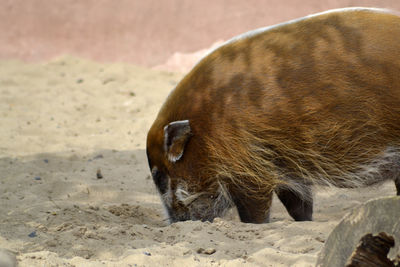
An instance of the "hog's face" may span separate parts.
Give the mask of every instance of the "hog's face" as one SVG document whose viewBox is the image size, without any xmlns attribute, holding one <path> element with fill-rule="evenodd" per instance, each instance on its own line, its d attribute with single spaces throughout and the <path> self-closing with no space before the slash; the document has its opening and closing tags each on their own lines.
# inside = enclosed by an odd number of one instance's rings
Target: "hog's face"
<svg viewBox="0 0 400 267">
<path fill-rule="evenodd" d="M 159 193 L 170 223 L 179 221 L 192 220 L 212 221 L 215 217 L 222 216 L 227 209 L 231 206 L 229 198 L 224 187 L 217 183 L 205 186 L 201 184 L 200 177 L 193 177 L 193 173 L 197 173 L 195 169 L 197 165 L 190 162 L 194 160 L 193 158 L 185 155 L 185 148 L 193 135 L 188 120 L 172 122 L 166 125 L 161 130 L 154 126 L 149 132 L 147 140 L 147 154 L 149 165 L 154 183 Z M 185 162 L 184 157 L 190 157 Z M 188 163 L 191 167 L 187 168 Z"/>
</svg>

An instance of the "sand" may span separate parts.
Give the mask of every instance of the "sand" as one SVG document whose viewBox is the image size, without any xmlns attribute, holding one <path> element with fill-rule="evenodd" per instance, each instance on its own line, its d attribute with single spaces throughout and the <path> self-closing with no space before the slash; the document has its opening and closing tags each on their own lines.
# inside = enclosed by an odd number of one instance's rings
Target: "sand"
<svg viewBox="0 0 400 267">
<path fill-rule="evenodd" d="M 314 222 L 294 222 L 288 215 L 281 204 L 275 198 L 272 209 L 271 223 L 259 225 L 240 223 L 234 210 L 224 218 L 218 218 L 213 223 L 192 221 L 168 225 L 164 217 L 161 203 L 149 173 L 145 151 L 146 133 L 166 96 L 183 76 L 182 74 L 118 64 L 101 64 L 70 57 L 61 57 L 45 63 L 24 63 L 16 61 L 0 61 L 0 247 L 15 252 L 20 266 L 314 266 L 318 254 L 331 230 L 350 209 L 372 198 L 395 194 L 394 184 L 390 183 L 364 189 L 346 190 L 331 188 L 315 188 Z"/>
</svg>

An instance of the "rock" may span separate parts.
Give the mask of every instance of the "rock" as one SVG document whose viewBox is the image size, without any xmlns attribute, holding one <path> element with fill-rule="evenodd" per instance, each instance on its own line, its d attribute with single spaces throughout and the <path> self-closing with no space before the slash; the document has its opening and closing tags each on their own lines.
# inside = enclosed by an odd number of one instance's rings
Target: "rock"
<svg viewBox="0 0 400 267">
<path fill-rule="evenodd" d="M 399 252 L 400 236 L 400 196 L 394 196 L 371 200 L 355 208 L 343 218 L 341 222 L 336 226 L 327 239 L 323 248 L 319 254 L 316 266 L 327 266 L 331 267 L 340 266 L 345 266 L 346 262 L 356 248 L 361 238 L 365 235 L 370 233 L 374 235 L 383 232 L 394 237 L 395 241 L 395 248 L 390 251 L 389 257 L 392 257 Z"/>
<path fill-rule="evenodd" d="M 105 157 L 101 154 L 96 155 L 93 159 L 95 160 L 98 159 L 102 159 Z"/>
<path fill-rule="evenodd" d="M 101 169 L 99 168 L 96 173 L 97 180 L 98 179 L 102 179 L 103 177 L 102 172 L 101 174 Z"/>
<path fill-rule="evenodd" d="M 216 251 L 216 249 L 212 248 L 207 248 L 209 249 L 205 249 L 203 253 L 203 254 L 210 255 L 215 253 Z"/>
<path fill-rule="evenodd" d="M 199 248 L 195 251 L 199 254 L 200 254 L 204 252 L 204 248 Z"/>
<path fill-rule="evenodd" d="M 0 267 L 15 267 L 17 266 L 17 262 L 16 257 L 11 251 L 1 248 L 0 249 Z"/>
<path fill-rule="evenodd" d="M 212 248 L 206 248 L 208 249 L 200 248 L 195 251 L 199 254 L 203 254 L 208 255 L 214 254 L 216 251 L 216 249 Z"/>
<path fill-rule="evenodd" d="M 29 234 L 27 235 L 31 238 L 37 237 L 37 235 L 36 231 L 34 231 Z"/>
</svg>

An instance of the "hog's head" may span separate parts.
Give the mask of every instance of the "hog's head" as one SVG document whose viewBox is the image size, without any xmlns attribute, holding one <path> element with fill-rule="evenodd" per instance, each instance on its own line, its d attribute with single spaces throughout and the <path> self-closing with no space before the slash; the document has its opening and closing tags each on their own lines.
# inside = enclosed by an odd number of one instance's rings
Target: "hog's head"
<svg viewBox="0 0 400 267">
<path fill-rule="evenodd" d="M 147 138 L 147 156 L 152 178 L 159 193 L 164 207 L 170 223 L 187 220 L 193 220 L 212 221 L 215 217 L 222 216 L 227 209 L 232 205 L 224 186 L 211 177 L 204 177 L 208 176 L 202 171 L 207 154 L 204 150 L 204 146 L 200 144 L 195 133 L 192 130 L 189 120 L 180 120 L 162 124 L 155 122 L 149 132 Z"/>
</svg>

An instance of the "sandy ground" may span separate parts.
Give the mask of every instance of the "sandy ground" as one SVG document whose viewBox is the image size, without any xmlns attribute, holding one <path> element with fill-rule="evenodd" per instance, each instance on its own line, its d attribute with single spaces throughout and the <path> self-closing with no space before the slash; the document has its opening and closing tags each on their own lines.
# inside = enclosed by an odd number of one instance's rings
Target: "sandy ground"
<svg viewBox="0 0 400 267">
<path fill-rule="evenodd" d="M 272 223 L 260 225 L 240 223 L 234 210 L 225 218 L 217 219 L 213 222 L 183 222 L 167 225 L 159 198 L 149 175 L 145 153 L 145 141 L 146 133 L 165 97 L 181 78 L 180 74 L 119 64 L 100 64 L 69 57 L 62 57 L 46 63 L 30 64 L 13 61 L 0 61 L 0 248 L 6 248 L 16 253 L 20 266 L 314 266 L 318 254 L 331 230 L 350 209 L 367 200 L 375 197 L 395 194 L 394 184 L 389 183 L 376 187 L 359 190 L 315 189 L 315 220 L 311 222 L 295 222 L 289 217 L 279 201 L 274 201 L 272 212 Z"/>
</svg>

